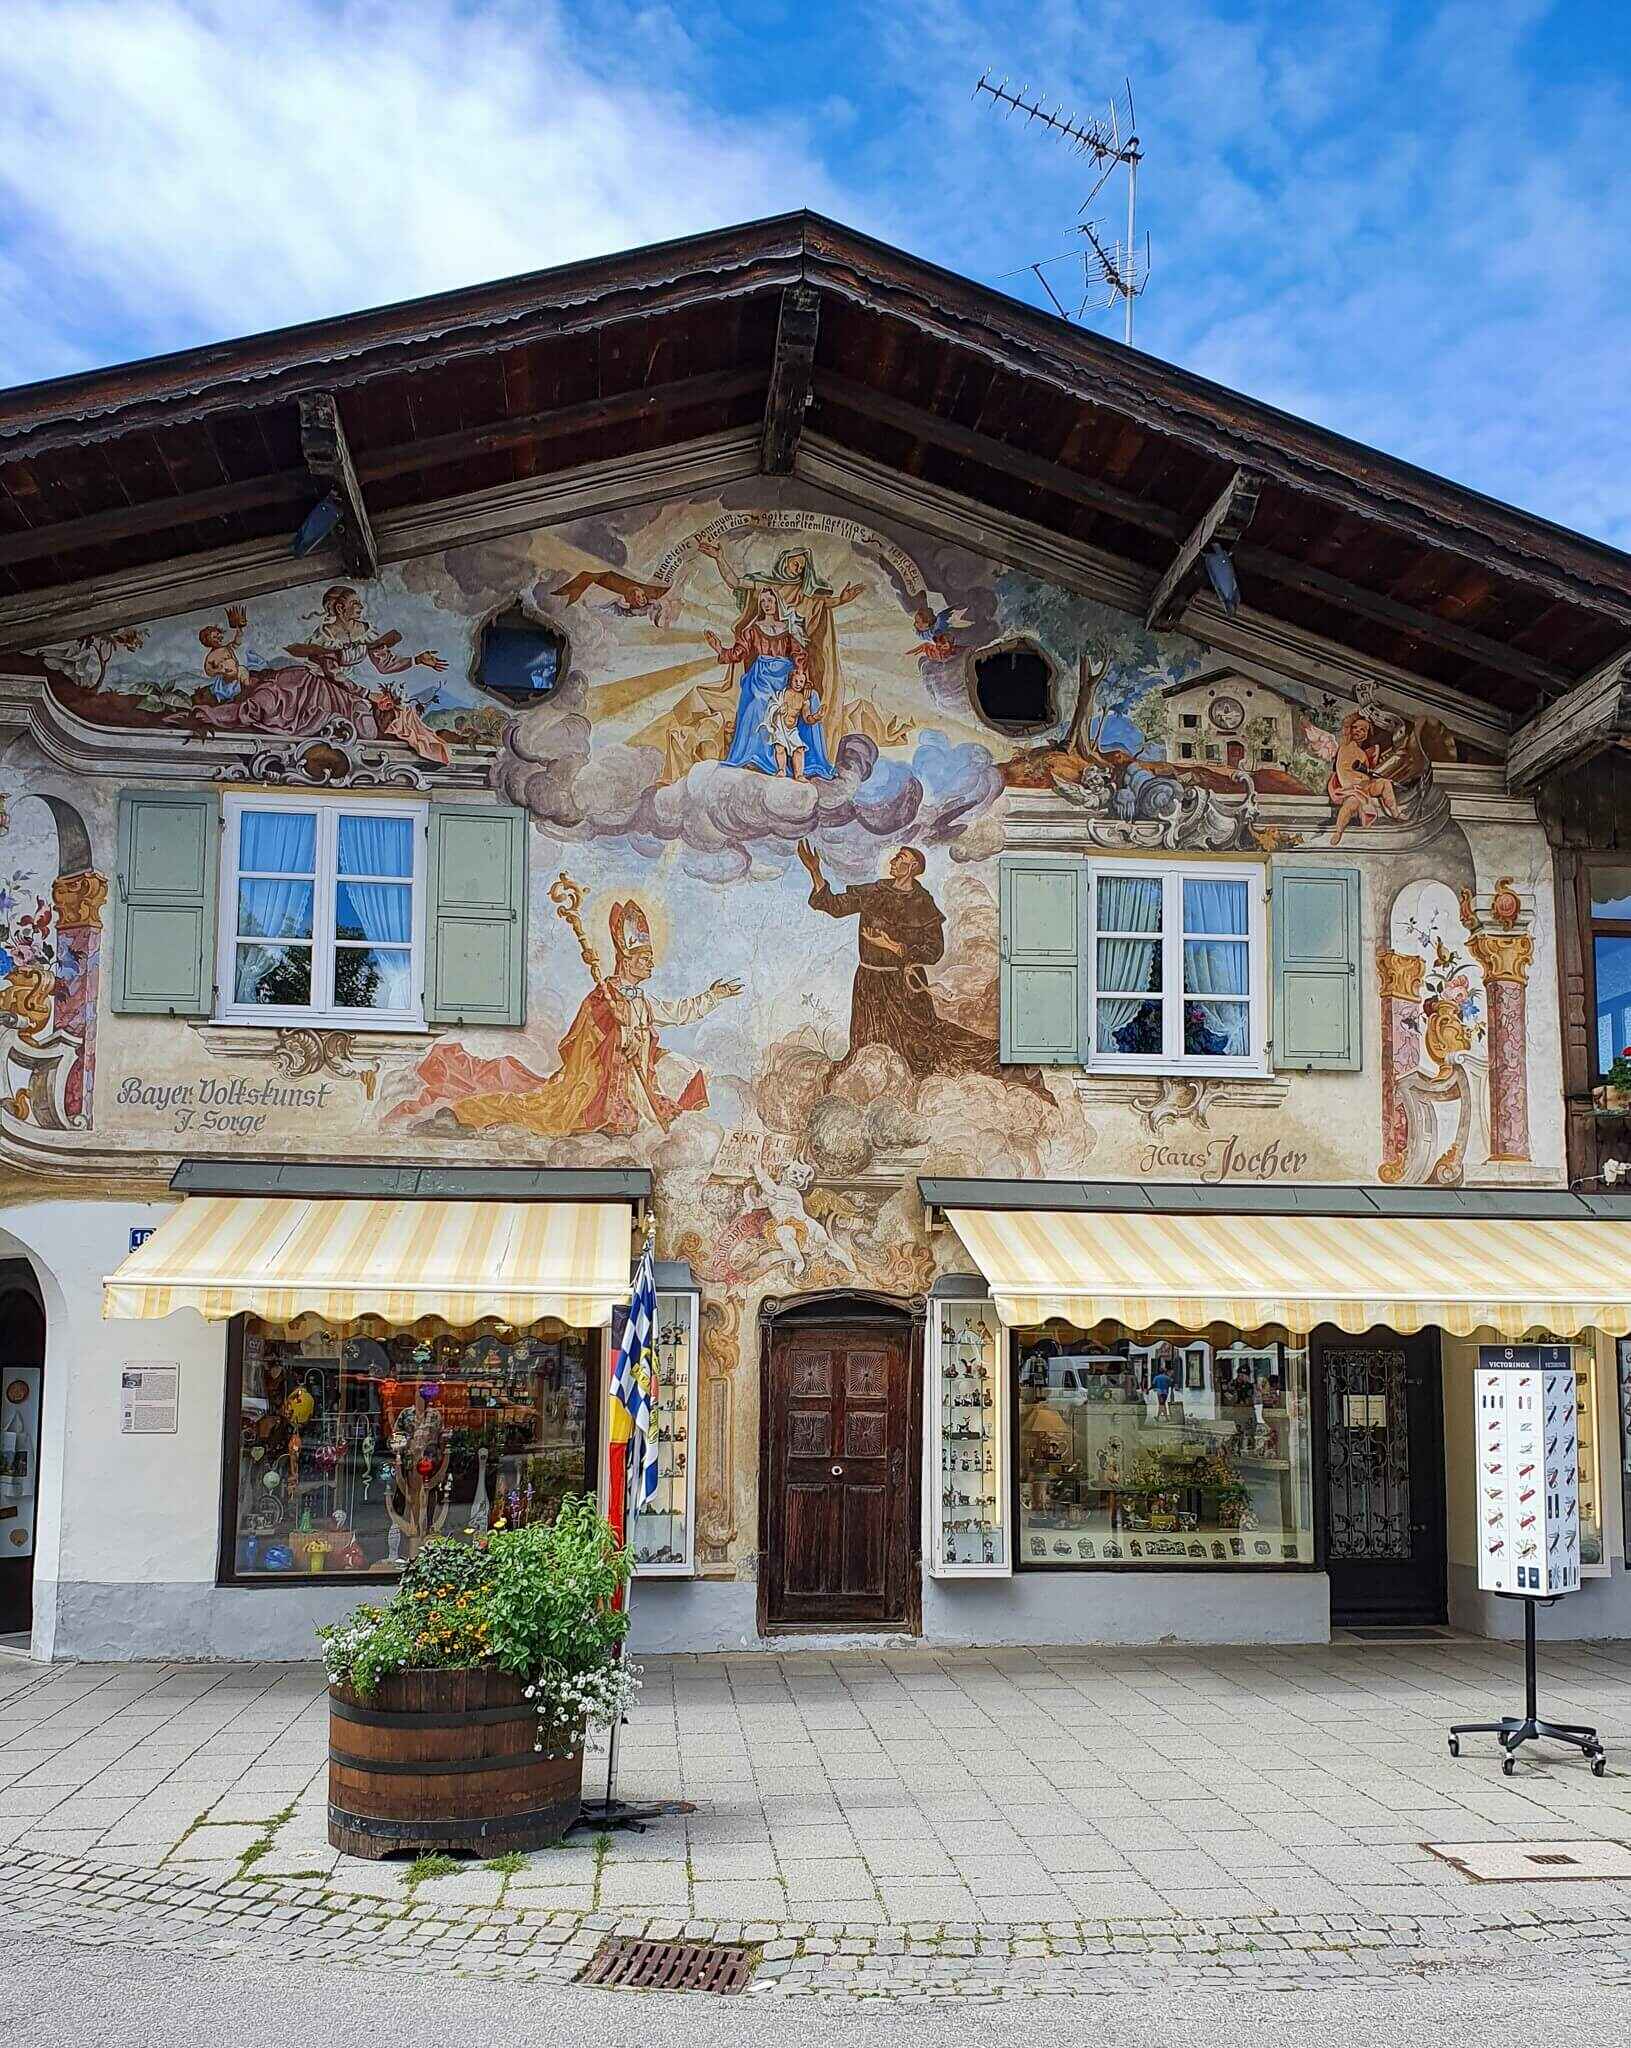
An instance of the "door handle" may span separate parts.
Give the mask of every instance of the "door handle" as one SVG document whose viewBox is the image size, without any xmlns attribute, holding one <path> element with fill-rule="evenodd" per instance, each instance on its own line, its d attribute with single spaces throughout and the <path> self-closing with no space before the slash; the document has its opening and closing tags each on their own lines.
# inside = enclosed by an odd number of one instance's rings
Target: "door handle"
<svg viewBox="0 0 1631 2048">
<path fill-rule="evenodd" d="M 831 1476 L 836 1478 L 843 1476 L 844 1468 L 841 1463 L 834 1463 L 831 1467 Z"/>
<path fill-rule="evenodd" d="M 904 1476 L 904 1454 L 901 1450 L 897 1450 L 891 1455 L 890 1468 L 891 1485 L 899 1486 Z"/>
</svg>

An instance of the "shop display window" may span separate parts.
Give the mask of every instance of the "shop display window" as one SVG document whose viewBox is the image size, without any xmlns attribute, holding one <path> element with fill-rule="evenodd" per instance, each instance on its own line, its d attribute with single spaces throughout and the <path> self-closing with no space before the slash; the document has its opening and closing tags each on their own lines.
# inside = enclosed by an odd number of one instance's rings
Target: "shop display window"
<svg viewBox="0 0 1631 2048">
<path fill-rule="evenodd" d="M 1314 1563 L 1307 1348 L 1281 1334 L 1190 1333 L 1167 1327 L 1135 1336 L 1110 1325 L 1088 1334 L 1058 1322 L 1016 1333 L 1015 1452 L 1017 1471 L 1017 1565 L 1029 1568 L 1282 1566 Z"/>
<path fill-rule="evenodd" d="M 1007 1335 L 988 1299 L 934 1299 L 928 1335 L 925 1413 L 925 1489 L 931 1517 L 926 1551 L 930 1574 L 940 1577 L 1000 1576 L 1010 1571 L 1009 1528 Z"/>
<path fill-rule="evenodd" d="M 305 1320 L 290 1328 L 243 1316 L 234 1323 L 230 1340 L 222 1577 L 263 1581 L 297 1574 L 393 1576 L 427 1538 L 551 1520 L 564 1494 L 593 1491 L 602 1337 L 554 1323 L 430 1335 L 361 1325 L 342 1329 Z"/>
<path fill-rule="evenodd" d="M 656 1357 L 657 1488 L 650 1501 L 633 1507 L 629 1523 L 629 1541 L 641 1576 L 682 1576 L 692 1572 L 695 1487 L 693 1423 L 696 1394 L 696 1343 L 699 1296 L 693 1291 L 659 1293 L 657 1297 Z M 621 1337 L 622 1312 L 614 1314 L 611 1339 L 614 1348 Z"/>
<path fill-rule="evenodd" d="M 1572 1346 L 1575 1372 L 1579 1469 L 1580 1558 L 1582 1569 L 1605 1564 L 1596 1403 L 1596 1359 L 1594 1346 L 1589 1342 Z"/>
<path fill-rule="evenodd" d="M 1626 1533 L 1626 1552 L 1631 1556 L 1631 1339 L 1619 1339 L 1615 1345 L 1617 1368 L 1616 1374 L 1620 1432 L 1621 1481 L 1623 1497 L 1623 1529 Z"/>
</svg>

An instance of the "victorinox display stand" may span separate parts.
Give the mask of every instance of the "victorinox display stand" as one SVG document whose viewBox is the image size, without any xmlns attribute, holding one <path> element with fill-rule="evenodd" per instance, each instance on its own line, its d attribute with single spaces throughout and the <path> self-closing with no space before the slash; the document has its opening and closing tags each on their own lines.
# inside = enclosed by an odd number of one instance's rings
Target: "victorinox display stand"
<svg viewBox="0 0 1631 2048">
<path fill-rule="evenodd" d="M 1572 1348 L 1567 1345 L 1481 1346 L 1475 1377 L 1480 1589 L 1525 1602 L 1525 1715 L 1453 1727 L 1448 1738 L 1451 1755 L 1460 1755 L 1460 1736 L 1477 1733 L 1496 1733 L 1503 1750 L 1502 1773 L 1514 1774 L 1517 1749 L 1525 1742 L 1546 1739 L 1577 1747 L 1589 1758 L 1594 1775 L 1603 1776 L 1607 1758 L 1595 1729 L 1540 1720 L 1537 1708 L 1535 1608 L 1580 1588 L 1579 1449 Z"/>
</svg>

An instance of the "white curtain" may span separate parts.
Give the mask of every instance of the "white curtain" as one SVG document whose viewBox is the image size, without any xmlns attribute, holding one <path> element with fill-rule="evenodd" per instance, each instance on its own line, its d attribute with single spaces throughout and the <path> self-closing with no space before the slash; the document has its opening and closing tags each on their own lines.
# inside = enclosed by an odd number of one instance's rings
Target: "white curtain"
<svg viewBox="0 0 1631 2048">
<path fill-rule="evenodd" d="M 1203 1051 L 1215 1056 L 1245 1056 L 1250 1050 L 1249 977 L 1246 886 L 1238 880 L 1211 882 L 1184 879 L 1184 987 L 1187 1019 L 1190 1008 L 1197 1010 L 1210 1043 L 1205 1046 L 1190 1046 L 1186 1029 L 1186 1051 Z M 1192 1000 L 1209 997 L 1239 997 L 1239 1001 Z M 1195 939 L 1190 933 L 1209 934 Z"/>
<path fill-rule="evenodd" d="M 335 925 L 337 937 L 366 940 L 370 948 L 340 946 L 336 954 L 336 1002 L 345 1007 L 400 1009 L 408 1007 L 412 904 L 412 824 L 400 816 L 344 815 L 339 819 Z M 398 876 L 403 880 L 377 879 Z"/>
<path fill-rule="evenodd" d="M 240 815 L 237 935 L 268 942 L 237 947 L 234 978 L 234 1000 L 241 1002 L 259 1001 L 262 981 L 288 959 L 282 978 L 287 985 L 291 967 L 297 979 L 308 961 L 313 925 L 316 819 L 308 813 L 247 810 Z M 298 989 L 288 985 L 266 999 L 301 1000 Z M 284 945 L 293 940 L 301 952 L 286 956 Z"/>
<path fill-rule="evenodd" d="M 1160 948 L 1129 934 L 1148 934 L 1158 938 L 1162 923 L 1162 882 L 1152 877 L 1123 877 L 1100 874 L 1096 879 L 1096 928 L 1121 935 L 1097 940 L 1096 988 L 1125 991 L 1141 986 L 1147 993 L 1158 969 Z M 1116 1036 L 1135 1020 L 1147 999 L 1147 994 L 1100 994 L 1097 999 L 1095 1047 L 1102 1052 L 1117 1052 Z"/>
</svg>

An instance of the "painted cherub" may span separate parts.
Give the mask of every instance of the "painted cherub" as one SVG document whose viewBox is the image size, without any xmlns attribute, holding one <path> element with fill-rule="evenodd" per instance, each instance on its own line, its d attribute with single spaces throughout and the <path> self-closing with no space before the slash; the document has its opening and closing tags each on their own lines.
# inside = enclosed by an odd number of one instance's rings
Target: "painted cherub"
<svg viewBox="0 0 1631 2048">
<path fill-rule="evenodd" d="M 814 1184 L 814 1170 L 807 1162 L 792 1160 L 776 1177 L 767 1173 L 762 1159 L 755 1157 L 751 1166 L 768 1219 L 764 1234 L 785 1252 L 794 1278 L 803 1274 L 813 1252 L 823 1252 L 843 1270 L 855 1275 L 855 1264 L 823 1223 L 806 1208 L 805 1198 Z"/>
<path fill-rule="evenodd" d="M 1337 848 L 1351 825 L 1371 826 L 1381 814 L 1397 822 L 1403 816 L 1393 776 L 1381 772 L 1384 739 L 1375 722 L 1366 712 L 1354 711 L 1345 718 L 1335 741 L 1312 722 L 1304 721 L 1304 730 L 1311 750 L 1332 764 L 1326 791 L 1335 811 L 1330 844 Z"/>
<path fill-rule="evenodd" d="M 247 613 L 242 606 L 232 605 L 225 609 L 225 626 L 212 623 L 200 628 L 198 638 L 204 650 L 202 669 L 211 696 L 218 702 L 225 702 L 236 696 L 250 681 L 250 670 L 240 654 L 247 625 Z"/>
</svg>

